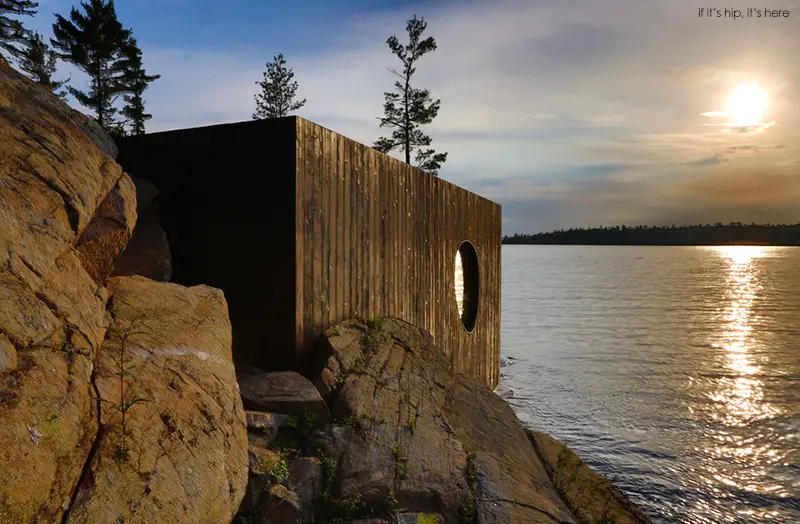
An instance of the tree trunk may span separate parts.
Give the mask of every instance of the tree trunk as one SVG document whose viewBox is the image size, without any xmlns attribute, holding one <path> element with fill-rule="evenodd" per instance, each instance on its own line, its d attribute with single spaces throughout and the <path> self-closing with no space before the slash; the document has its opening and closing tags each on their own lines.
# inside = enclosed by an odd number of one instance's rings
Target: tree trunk
<svg viewBox="0 0 800 524">
<path fill-rule="evenodd" d="M 99 124 L 101 128 L 105 129 L 104 120 L 103 102 L 104 100 L 102 80 L 102 65 L 98 60 L 95 64 L 95 79 L 97 104 L 96 108 L 98 124 Z"/>
<path fill-rule="evenodd" d="M 405 156 L 407 164 L 411 164 L 410 143 L 410 137 L 411 127 L 409 111 L 409 91 L 410 77 L 409 72 L 411 64 L 409 63 L 406 68 L 404 95 L 405 102 L 404 107 L 405 133 L 404 132 L 405 148 Z"/>
</svg>

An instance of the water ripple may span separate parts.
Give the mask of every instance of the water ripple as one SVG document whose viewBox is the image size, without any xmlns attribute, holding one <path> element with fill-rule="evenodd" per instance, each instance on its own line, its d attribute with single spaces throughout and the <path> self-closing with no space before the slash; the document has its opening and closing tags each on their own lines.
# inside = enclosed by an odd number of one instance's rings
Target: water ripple
<svg viewBox="0 0 800 524">
<path fill-rule="evenodd" d="M 800 288 L 795 275 L 800 263 L 799 248 L 725 247 L 635 247 L 507 246 L 503 247 L 503 371 L 499 393 L 505 397 L 523 422 L 569 443 L 599 472 L 618 476 L 617 485 L 658 522 L 705 523 L 800 523 L 800 308 Z"/>
</svg>

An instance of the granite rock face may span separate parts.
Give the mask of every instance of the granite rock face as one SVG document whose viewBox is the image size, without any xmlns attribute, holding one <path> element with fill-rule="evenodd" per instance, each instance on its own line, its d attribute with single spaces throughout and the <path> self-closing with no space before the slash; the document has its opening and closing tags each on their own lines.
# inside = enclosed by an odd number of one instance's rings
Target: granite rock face
<svg viewBox="0 0 800 524">
<path fill-rule="evenodd" d="M 69 113 L 70 121 L 81 129 L 92 141 L 100 152 L 112 159 L 116 159 L 119 151 L 118 147 L 112 137 L 107 134 L 96 120 L 80 112 L 73 109 Z"/>
<path fill-rule="evenodd" d="M 368 326 L 357 322 L 344 323 L 328 333 L 330 357 L 316 384 L 328 396 L 334 419 L 358 421 L 356 436 L 348 441 L 339 460 L 340 471 L 336 486 L 336 496 L 347 499 L 357 495 L 369 507 L 387 506 L 391 498 L 406 512 L 437 513 L 447 520 L 475 519 L 479 522 L 571 522 L 571 513 L 556 492 L 517 418 L 505 402 L 478 382 L 454 371 L 448 359 L 434 344 L 429 334 L 402 321 L 389 319 Z"/>
<path fill-rule="evenodd" d="M 33 275 L 40 277 L 52 267 L 59 256 L 72 249 L 89 225 L 99 207 L 123 177 L 122 169 L 108 156 L 100 152 L 86 134 L 69 120 L 72 110 L 56 96 L 10 68 L 0 68 L 0 150 L 3 199 L 0 208 L 0 262 L 17 257 Z"/>
<path fill-rule="evenodd" d="M 103 284 L 112 271 L 120 254 L 125 250 L 134 229 L 137 224 L 136 197 L 135 188 L 130 178 L 125 174 L 97 209 L 91 222 L 78 241 L 76 247 L 85 269 L 98 284 Z"/>
<path fill-rule="evenodd" d="M 528 431 L 528 436 L 554 485 L 559 489 L 570 508 L 589 522 L 597 522 L 592 516 L 607 516 L 606 522 L 615 522 L 619 524 L 636 524 L 649 521 L 642 511 L 610 482 L 593 471 L 566 445 L 544 433 L 532 431 Z"/>
<path fill-rule="evenodd" d="M 475 380 L 457 372 L 428 333 L 397 319 L 374 319 L 368 322 L 350 320 L 327 331 L 316 371 L 311 378 L 330 409 L 332 423 L 315 428 L 279 428 L 280 436 L 269 446 L 274 450 L 291 449 L 286 461 L 290 468 L 300 460 L 306 460 L 305 471 L 314 471 L 315 463 L 321 466 L 321 485 L 305 491 L 290 479 L 266 481 L 258 476 L 261 493 L 278 483 L 295 495 L 292 516 L 300 521 L 318 523 L 437 522 L 441 524 L 472 523 L 556 523 L 611 522 L 642 523 L 648 520 L 620 501 L 620 492 L 597 489 L 585 501 L 569 493 L 559 481 L 560 466 L 539 454 L 539 445 L 528 434 L 506 402 Z M 287 504 L 269 506 L 270 495 L 241 515 L 243 522 L 275 522 L 277 508 L 287 512 Z"/>
<path fill-rule="evenodd" d="M 67 509 L 98 430 L 98 415 L 91 378 L 95 356 L 104 339 L 107 325 L 105 313 L 108 293 L 89 275 L 75 246 L 115 188 L 129 181 L 111 157 L 99 151 L 93 141 L 71 119 L 73 110 L 47 90 L 6 65 L 0 67 L 0 421 L 0 522 L 56 522 Z M 135 213 L 126 217 L 132 227 Z"/>
<path fill-rule="evenodd" d="M 83 523 L 128 521 L 161 522 L 229 522 L 238 509 L 246 488 L 248 463 L 245 417 L 236 383 L 231 351 L 231 328 L 222 291 L 205 286 L 185 287 L 176 284 L 160 283 L 141 277 L 114 277 L 108 282 L 112 295 L 113 327 L 98 353 L 94 381 L 98 392 L 102 428 L 84 480 L 79 487 L 67 522 Z M 144 401 L 130 407 L 123 424 L 119 405 L 138 397 Z M 132 364 L 133 376 L 120 377 L 118 362 L 127 370 Z M 125 339 L 127 330 L 134 334 Z"/>
<path fill-rule="evenodd" d="M 0 522 L 222 522 L 231 520 L 243 496 L 247 480 L 247 444 L 245 419 L 231 357 L 231 328 L 222 291 L 202 286 L 189 288 L 137 278 L 107 279 L 138 220 L 133 182 L 114 161 L 117 146 L 94 122 L 73 110 L 51 92 L 29 80 L 0 59 L 0 422 Z M 117 335 L 143 308 L 151 313 L 140 334 L 127 342 L 123 368 L 118 368 L 121 346 Z"/>
</svg>

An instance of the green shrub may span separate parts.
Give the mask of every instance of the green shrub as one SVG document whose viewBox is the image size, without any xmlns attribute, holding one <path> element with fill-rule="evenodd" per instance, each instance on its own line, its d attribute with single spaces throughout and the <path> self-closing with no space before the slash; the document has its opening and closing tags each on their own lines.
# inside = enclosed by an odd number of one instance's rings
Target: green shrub
<svg viewBox="0 0 800 524">
<path fill-rule="evenodd" d="M 266 485 L 283 482 L 289 477 L 288 465 L 285 457 L 281 456 L 279 460 L 275 461 L 267 470 L 263 475 Z"/>
</svg>

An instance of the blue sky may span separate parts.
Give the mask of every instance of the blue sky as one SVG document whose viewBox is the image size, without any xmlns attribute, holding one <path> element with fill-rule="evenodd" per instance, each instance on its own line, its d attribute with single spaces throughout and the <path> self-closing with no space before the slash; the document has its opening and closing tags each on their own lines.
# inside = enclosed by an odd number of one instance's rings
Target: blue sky
<svg viewBox="0 0 800 524">
<path fill-rule="evenodd" d="M 143 50 L 147 71 L 163 75 L 146 93 L 151 131 L 248 120 L 254 108 L 253 98 L 266 61 L 283 51 L 309 103 L 297 114 L 367 144 L 381 134 L 376 118 L 382 111 L 382 93 L 394 82 L 387 68 L 397 66 L 384 41 L 393 33 L 402 39 L 406 20 L 415 14 L 425 17 L 440 49 L 419 61 L 418 83 L 443 101 L 439 118 L 427 128 L 437 149 L 450 152 L 442 177 L 504 204 L 504 233 L 531 232 L 581 226 L 732 221 L 800 222 L 800 9 L 790 1 L 763 0 L 758 6 L 790 10 L 789 18 L 736 20 L 698 17 L 700 5 L 719 2 L 643 2 L 635 0 L 325 1 L 272 2 L 237 0 L 117 0 L 119 19 L 133 30 Z M 756 125 L 738 126 L 726 116 L 726 98 L 741 84 L 760 86 L 770 102 Z M 66 15 L 73 1 L 40 0 L 40 14 L 27 24 L 50 37 L 54 11 Z M 67 64 L 59 69 L 80 86 L 86 79 Z M 718 6 L 745 10 L 753 5 L 744 0 L 730 0 Z"/>
</svg>

